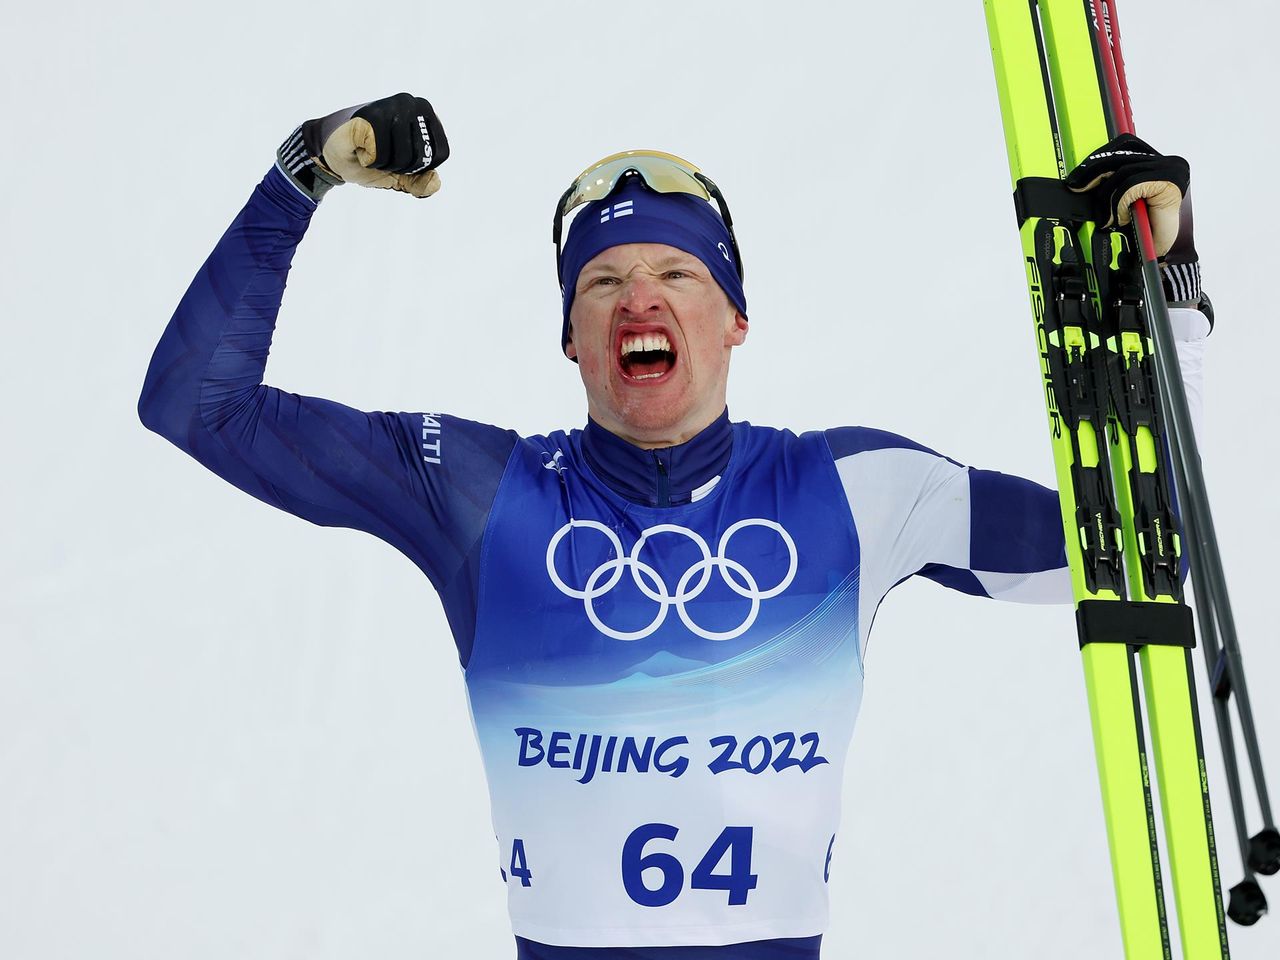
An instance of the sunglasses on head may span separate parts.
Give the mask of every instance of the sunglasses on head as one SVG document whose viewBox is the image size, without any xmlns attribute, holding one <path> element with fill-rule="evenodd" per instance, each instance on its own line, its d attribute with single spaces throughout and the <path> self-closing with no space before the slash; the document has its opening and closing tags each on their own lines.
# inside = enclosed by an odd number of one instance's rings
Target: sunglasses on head
<svg viewBox="0 0 1280 960">
<path fill-rule="evenodd" d="M 662 193 L 683 193 L 716 203 L 729 234 L 739 281 L 745 276 L 728 206 L 718 187 L 695 166 L 679 157 L 665 152 L 640 150 L 617 153 L 594 163 L 577 176 L 557 203 L 553 223 L 553 239 L 556 249 L 557 277 L 561 275 L 562 235 L 565 218 L 576 208 L 586 203 L 607 197 L 626 177 L 637 176 L 652 190 Z"/>
</svg>

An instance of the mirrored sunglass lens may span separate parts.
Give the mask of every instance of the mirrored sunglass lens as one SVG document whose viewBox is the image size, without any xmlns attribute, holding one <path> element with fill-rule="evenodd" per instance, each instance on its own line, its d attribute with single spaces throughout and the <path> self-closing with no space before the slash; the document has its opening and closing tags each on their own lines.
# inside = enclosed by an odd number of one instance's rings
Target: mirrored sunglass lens
<svg viewBox="0 0 1280 960">
<path fill-rule="evenodd" d="M 688 193 L 709 200 L 710 196 L 707 190 L 693 175 L 693 168 L 664 157 L 633 155 L 610 160 L 588 170 L 576 182 L 562 209 L 562 215 L 566 215 L 581 204 L 607 196 L 626 172 L 635 170 L 649 187 L 658 192 Z"/>
</svg>

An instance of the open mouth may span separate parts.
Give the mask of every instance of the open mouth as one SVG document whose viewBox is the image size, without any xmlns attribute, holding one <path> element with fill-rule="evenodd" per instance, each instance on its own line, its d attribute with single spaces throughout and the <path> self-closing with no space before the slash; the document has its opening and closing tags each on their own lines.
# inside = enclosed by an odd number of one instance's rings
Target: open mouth
<svg viewBox="0 0 1280 960">
<path fill-rule="evenodd" d="M 626 333 L 621 337 L 619 361 L 622 372 L 628 379 L 637 381 L 654 380 L 662 377 L 673 369 L 676 359 L 676 354 L 665 332 L 636 332 Z"/>
</svg>

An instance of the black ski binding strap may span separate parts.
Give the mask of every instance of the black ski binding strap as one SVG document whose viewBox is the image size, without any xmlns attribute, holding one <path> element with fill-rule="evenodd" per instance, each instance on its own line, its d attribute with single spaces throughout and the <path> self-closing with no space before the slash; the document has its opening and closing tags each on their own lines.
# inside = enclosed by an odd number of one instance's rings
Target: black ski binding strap
<svg viewBox="0 0 1280 960">
<path fill-rule="evenodd" d="M 1095 221 L 1101 226 L 1110 220 L 1110 212 L 1106 205 L 1091 195 L 1071 192 L 1059 178 L 1025 177 L 1017 181 L 1013 194 L 1015 210 L 1019 226 L 1029 218 L 1038 217 L 1072 222 Z"/>
<path fill-rule="evenodd" d="M 1076 611 L 1081 649 L 1089 643 L 1123 643 L 1131 646 L 1160 645 L 1193 648 L 1196 644 L 1191 608 L 1184 604 L 1117 600 L 1081 600 Z"/>
</svg>

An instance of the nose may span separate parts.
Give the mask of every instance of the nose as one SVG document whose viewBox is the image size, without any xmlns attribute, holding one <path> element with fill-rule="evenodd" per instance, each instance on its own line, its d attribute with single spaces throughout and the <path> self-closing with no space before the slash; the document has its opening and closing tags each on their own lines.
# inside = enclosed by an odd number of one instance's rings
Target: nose
<svg viewBox="0 0 1280 960">
<path fill-rule="evenodd" d="M 619 309 L 625 314 L 636 316 L 662 311 L 664 305 L 659 284 L 653 278 L 642 275 L 633 275 L 625 281 L 618 303 Z"/>
</svg>

